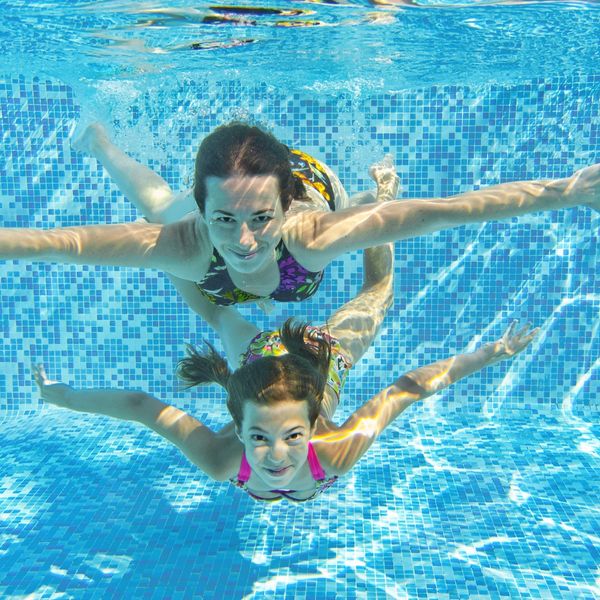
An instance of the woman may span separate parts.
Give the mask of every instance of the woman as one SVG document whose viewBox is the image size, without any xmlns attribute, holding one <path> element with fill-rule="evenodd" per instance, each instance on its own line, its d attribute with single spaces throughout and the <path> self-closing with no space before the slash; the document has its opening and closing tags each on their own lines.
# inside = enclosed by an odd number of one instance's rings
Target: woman
<svg viewBox="0 0 600 600">
<path fill-rule="evenodd" d="M 368 348 L 392 299 L 392 253 L 390 245 L 365 251 L 365 281 L 359 294 L 334 314 L 326 327 L 293 326 L 289 321 L 277 332 L 259 332 L 232 309 L 238 320 L 237 337 L 229 336 L 231 354 L 244 349 L 240 368 L 232 373 L 224 360 L 211 349 L 203 354 L 189 347 L 187 357 L 180 362 L 177 373 L 189 386 L 214 381 L 226 387 L 232 422 L 216 433 L 192 416 L 143 392 L 116 390 L 76 390 L 62 383 L 50 381 L 41 365 L 34 368 L 34 376 L 44 400 L 62 407 L 138 422 L 152 429 L 178 447 L 188 459 L 216 481 L 229 481 L 258 500 L 273 501 L 283 498 L 299 502 L 313 499 L 349 471 L 391 421 L 410 405 L 487 366 L 521 352 L 531 341 L 538 330 L 529 332 L 527 326 L 517 333 L 513 324 L 498 341 L 486 345 L 472 353 L 459 355 L 407 373 L 362 406 L 340 427 L 333 420 L 347 370 Z"/>
<path fill-rule="evenodd" d="M 172 222 L 193 207 L 189 196 L 175 202 L 173 194 L 156 175 L 133 176 L 135 163 L 110 144 L 87 144 L 109 169 L 126 196 L 140 201 L 140 207 L 149 220 L 159 222 L 58 228 L 44 231 L 16 228 L 0 228 L 0 258 L 42 260 L 82 264 L 110 265 L 162 269 L 179 280 L 193 282 L 211 302 L 227 305 L 255 299 L 301 300 L 314 293 L 322 277 L 323 270 L 332 260 L 345 253 L 465 224 L 581 205 L 600 209 L 600 164 L 588 167 L 564 179 L 503 184 L 445 199 L 417 200 L 362 204 L 339 210 L 326 210 L 323 204 L 337 193 L 329 170 L 309 156 L 291 152 L 273 137 L 254 127 L 234 122 L 217 129 L 202 142 L 196 161 L 194 196 L 199 211 Z M 290 162 L 296 157 L 303 160 L 296 172 Z M 329 192 L 324 182 L 326 175 L 330 179 Z M 396 184 L 387 173 L 391 188 Z"/>
</svg>

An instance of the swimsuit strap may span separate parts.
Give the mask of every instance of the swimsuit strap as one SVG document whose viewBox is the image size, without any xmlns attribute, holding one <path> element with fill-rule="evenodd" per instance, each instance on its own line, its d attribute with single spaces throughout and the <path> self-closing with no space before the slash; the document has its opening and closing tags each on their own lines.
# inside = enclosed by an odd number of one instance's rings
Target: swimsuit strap
<svg viewBox="0 0 600 600">
<path fill-rule="evenodd" d="M 309 440 L 308 445 L 308 461 L 312 476 L 315 481 L 321 481 L 325 479 L 326 475 L 312 444 Z"/>
<path fill-rule="evenodd" d="M 246 483 L 249 479 L 251 475 L 251 468 L 246 458 L 245 451 L 243 451 L 241 460 L 240 467 L 237 477 L 238 481 L 242 483 Z"/>
</svg>

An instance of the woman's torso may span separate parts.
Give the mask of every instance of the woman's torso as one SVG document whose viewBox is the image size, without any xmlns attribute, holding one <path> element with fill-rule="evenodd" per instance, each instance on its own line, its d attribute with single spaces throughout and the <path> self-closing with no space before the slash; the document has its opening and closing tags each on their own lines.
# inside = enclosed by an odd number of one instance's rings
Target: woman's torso
<svg viewBox="0 0 600 600">
<path fill-rule="evenodd" d="M 260 271 L 250 274 L 240 274 L 231 269 L 215 249 L 210 246 L 206 260 L 206 266 L 201 272 L 205 274 L 197 280 L 198 290 L 214 304 L 229 305 L 268 298 L 282 302 L 301 301 L 313 295 L 317 290 L 323 275 L 323 271 L 313 271 L 302 264 L 302 244 L 293 241 L 286 235 L 289 230 L 284 226 L 282 239 L 275 249 L 274 260 L 267 263 Z M 286 214 L 286 220 L 289 224 L 303 212 L 335 210 L 337 205 L 344 207 L 347 203 L 347 197 L 337 177 L 323 164 L 306 154 L 295 150 L 290 150 L 290 159 L 293 175 L 303 183 L 306 191 L 305 199 L 292 201 L 292 205 Z M 208 240 L 208 231 L 203 223 L 204 234 Z"/>
</svg>

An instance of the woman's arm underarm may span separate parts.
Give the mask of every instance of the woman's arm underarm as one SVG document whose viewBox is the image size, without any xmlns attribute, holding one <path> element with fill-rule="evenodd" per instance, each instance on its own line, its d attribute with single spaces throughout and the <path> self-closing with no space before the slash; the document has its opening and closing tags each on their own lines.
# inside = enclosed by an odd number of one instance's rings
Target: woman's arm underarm
<svg viewBox="0 0 600 600">
<path fill-rule="evenodd" d="M 419 236 L 463 225 L 504 219 L 536 212 L 566 208 L 585 204 L 595 207 L 595 198 L 600 192 L 600 182 L 596 183 L 600 164 L 586 169 L 587 177 L 578 177 L 579 172 L 569 178 L 554 180 L 505 183 L 447 198 L 406 200 L 364 205 L 332 213 L 314 213 L 299 216 L 297 222 L 286 232 L 292 244 L 303 244 L 306 252 L 320 255 L 325 263 L 347 252 Z"/>
<path fill-rule="evenodd" d="M 161 226 L 141 223 L 85 226 L 50 229 L 46 230 L 19 228 L 0 228 L 0 258 L 4 260 L 22 259 L 54 261 L 67 263 L 160 268 L 161 257 L 155 252 L 160 242 Z"/>
</svg>

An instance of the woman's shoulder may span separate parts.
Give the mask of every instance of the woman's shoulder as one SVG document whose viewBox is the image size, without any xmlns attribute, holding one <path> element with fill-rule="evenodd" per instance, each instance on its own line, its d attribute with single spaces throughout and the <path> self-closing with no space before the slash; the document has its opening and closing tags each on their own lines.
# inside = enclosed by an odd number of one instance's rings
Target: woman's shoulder
<svg viewBox="0 0 600 600">
<path fill-rule="evenodd" d="M 196 213 L 191 214 L 175 222 L 164 225 L 164 242 L 172 249 L 171 260 L 178 261 L 177 268 L 178 272 L 182 272 L 186 276 L 178 275 L 183 278 L 198 281 L 205 275 L 209 268 L 214 249 L 208 235 L 208 229 L 203 219 Z"/>
</svg>

